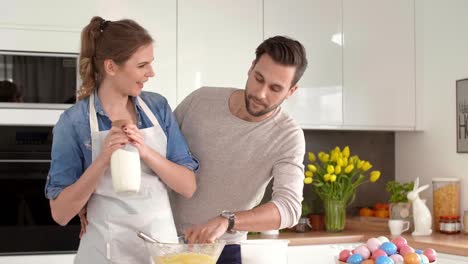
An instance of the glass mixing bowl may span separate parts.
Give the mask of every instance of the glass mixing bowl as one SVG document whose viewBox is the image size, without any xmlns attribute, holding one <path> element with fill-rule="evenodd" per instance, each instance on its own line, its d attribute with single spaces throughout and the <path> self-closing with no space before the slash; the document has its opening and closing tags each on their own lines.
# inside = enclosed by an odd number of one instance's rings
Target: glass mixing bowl
<svg viewBox="0 0 468 264">
<path fill-rule="evenodd" d="M 220 240 L 214 243 L 204 244 L 167 243 L 154 243 L 145 241 L 145 245 L 155 264 L 215 264 L 221 253 L 225 245 L 225 241 Z"/>
</svg>

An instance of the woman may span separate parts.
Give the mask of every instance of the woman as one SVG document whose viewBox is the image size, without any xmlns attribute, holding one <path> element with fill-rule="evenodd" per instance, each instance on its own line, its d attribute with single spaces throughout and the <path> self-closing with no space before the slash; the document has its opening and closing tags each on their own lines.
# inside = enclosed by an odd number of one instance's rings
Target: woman
<svg viewBox="0 0 468 264">
<path fill-rule="evenodd" d="M 141 240 L 135 235 L 138 229 L 164 241 L 176 241 L 177 237 L 170 206 L 166 186 L 187 198 L 191 197 L 196 188 L 194 172 L 198 167 L 198 163 L 191 155 L 166 99 L 156 93 L 141 92 L 145 82 L 154 75 L 151 64 L 153 57 L 152 39 L 148 32 L 132 20 L 107 21 L 95 16 L 83 30 L 81 38 L 80 73 L 83 83 L 78 95 L 79 102 L 62 114 L 54 129 L 51 166 L 46 186 L 46 195 L 50 200 L 51 212 L 55 221 L 64 226 L 83 209 L 87 209 L 87 222 L 86 232 L 83 236 L 74 263 L 151 263 Z M 141 189 L 136 195 L 122 195 L 113 190 L 109 166 L 111 154 L 126 144 L 132 144 L 138 149 L 142 164 Z M 122 128 L 111 127 L 112 121 L 123 119 L 132 120 L 133 124 L 126 125 Z"/>
</svg>

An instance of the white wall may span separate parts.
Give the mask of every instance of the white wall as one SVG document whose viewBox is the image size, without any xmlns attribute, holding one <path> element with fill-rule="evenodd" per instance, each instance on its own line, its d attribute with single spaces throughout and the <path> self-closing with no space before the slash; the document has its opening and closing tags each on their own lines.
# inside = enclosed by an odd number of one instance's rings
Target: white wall
<svg viewBox="0 0 468 264">
<path fill-rule="evenodd" d="M 416 10 L 416 51 L 417 95 L 420 113 L 418 122 L 422 125 L 423 132 L 396 132 L 396 179 L 400 181 L 409 181 L 419 176 L 422 184 L 431 184 L 431 179 L 435 177 L 458 177 L 462 179 L 462 210 L 468 210 L 468 154 L 457 154 L 456 148 L 455 83 L 457 79 L 468 78 L 468 0 L 417 0 Z M 427 199 L 427 203 L 432 211 L 432 189 L 424 192 L 421 196 Z"/>
</svg>

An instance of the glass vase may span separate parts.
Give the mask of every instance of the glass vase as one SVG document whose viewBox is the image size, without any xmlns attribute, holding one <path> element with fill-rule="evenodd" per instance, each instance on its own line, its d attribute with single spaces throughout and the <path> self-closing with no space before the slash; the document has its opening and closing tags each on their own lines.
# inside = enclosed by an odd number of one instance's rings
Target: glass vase
<svg viewBox="0 0 468 264">
<path fill-rule="evenodd" d="M 326 200 L 325 198 L 324 203 L 325 219 L 325 227 L 326 231 L 331 232 L 339 232 L 343 230 L 345 226 L 346 212 L 346 202 L 342 200 Z"/>
</svg>

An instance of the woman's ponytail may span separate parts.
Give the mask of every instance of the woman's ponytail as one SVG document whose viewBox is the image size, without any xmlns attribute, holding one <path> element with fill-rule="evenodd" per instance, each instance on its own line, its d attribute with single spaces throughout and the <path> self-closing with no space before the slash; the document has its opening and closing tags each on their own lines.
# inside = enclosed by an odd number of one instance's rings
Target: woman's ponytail
<svg viewBox="0 0 468 264">
<path fill-rule="evenodd" d="M 92 94 L 95 88 L 98 84 L 98 77 L 97 79 L 99 69 L 96 66 L 96 43 L 98 38 L 101 33 L 100 29 L 100 25 L 105 21 L 103 18 L 97 16 L 92 18 L 90 22 L 83 30 L 81 34 L 81 46 L 79 62 L 79 72 L 82 82 L 82 84 L 78 92 L 78 100 L 84 99 Z"/>
</svg>

